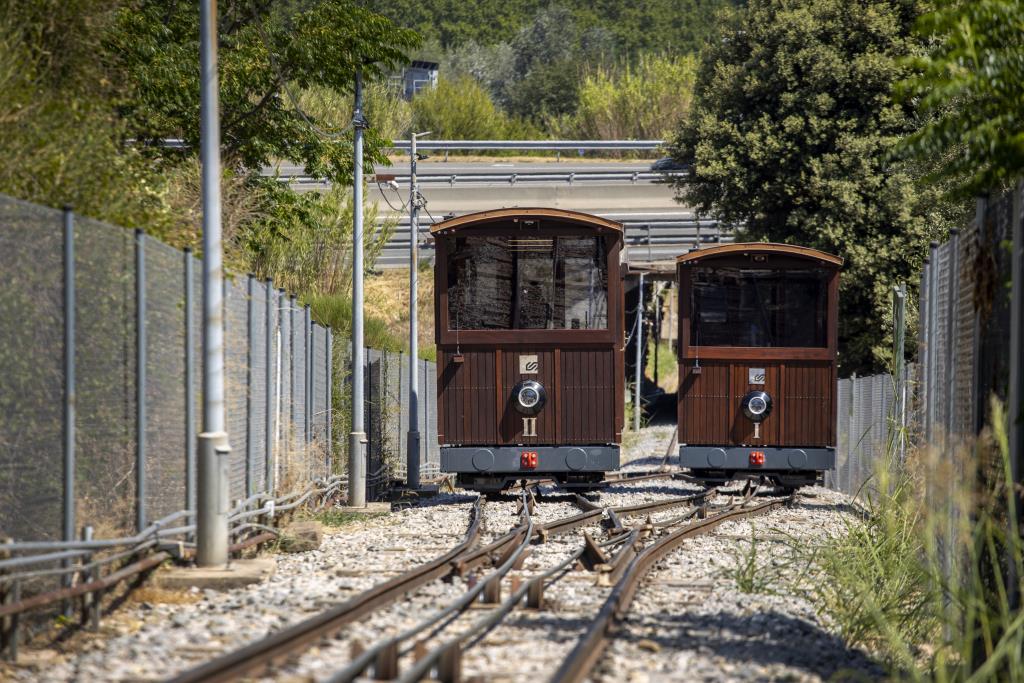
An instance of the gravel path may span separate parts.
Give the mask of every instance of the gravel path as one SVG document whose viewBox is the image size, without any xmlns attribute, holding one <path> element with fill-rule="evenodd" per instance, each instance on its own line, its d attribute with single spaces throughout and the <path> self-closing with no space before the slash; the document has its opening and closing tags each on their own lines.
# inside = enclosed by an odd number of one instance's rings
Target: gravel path
<svg viewBox="0 0 1024 683">
<path fill-rule="evenodd" d="M 783 587 L 791 550 L 784 539 L 807 542 L 844 531 L 845 497 L 817 487 L 801 494 L 799 505 L 755 520 L 722 525 L 712 535 L 691 540 L 654 571 L 638 595 L 623 633 L 608 649 L 596 673 L 596 681 L 729 680 L 828 680 L 850 670 L 870 679 L 882 673 L 862 653 L 846 649 L 809 602 L 785 594 Z M 465 534 L 474 495 L 445 495 L 391 515 L 362 520 L 328 534 L 320 550 L 276 557 L 277 574 L 265 584 L 228 592 L 171 593 L 144 589 L 119 612 L 104 619 L 100 634 L 79 633 L 65 645 L 26 656 L 33 664 L 0 670 L 0 679 L 63 681 L 157 681 L 312 615 L 456 545 Z M 519 609 L 463 654 L 463 674 L 489 681 L 532 683 L 546 679 L 575 644 L 611 589 L 597 584 L 594 572 L 572 570 L 546 591 L 544 611 Z M 469 584 L 459 577 L 426 585 L 412 595 L 346 629 L 265 680 L 321 681 L 349 661 L 354 647 L 365 646 L 414 625 L 463 593 Z M 590 497 L 602 505 L 632 505 L 696 493 L 701 487 L 682 481 L 661 479 L 612 486 Z M 532 546 L 528 559 L 512 575 L 525 582 L 564 560 L 580 547 L 583 530 L 600 539 L 605 531 L 597 524 Z M 674 428 L 650 427 L 627 441 L 622 455 L 626 470 L 652 469 L 660 465 Z M 482 539 L 486 544 L 518 524 L 516 495 L 483 504 Z M 551 487 L 542 487 L 533 518 L 541 523 L 580 513 L 572 498 Z M 452 624 L 453 633 L 465 628 L 488 612 L 473 608 Z M 752 535 L 756 538 L 757 572 L 743 572 Z M 655 522 L 679 515 L 679 509 L 653 514 Z"/>
<path fill-rule="evenodd" d="M 635 599 L 622 633 L 612 643 L 594 677 L 600 682 L 689 680 L 696 681 L 797 681 L 878 680 L 884 672 L 862 652 L 845 646 L 827 620 L 817 615 L 814 605 L 791 594 L 787 587 L 802 568 L 792 564 L 793 544 L 806 544 L 844 533 L 844 517 L 851 514 L 844 495 L 817 486 L 800 490 L 797 505 L 749 520 L 721 524 L 712 534 L 691 539 L 651 572 Z"/>
</svg>

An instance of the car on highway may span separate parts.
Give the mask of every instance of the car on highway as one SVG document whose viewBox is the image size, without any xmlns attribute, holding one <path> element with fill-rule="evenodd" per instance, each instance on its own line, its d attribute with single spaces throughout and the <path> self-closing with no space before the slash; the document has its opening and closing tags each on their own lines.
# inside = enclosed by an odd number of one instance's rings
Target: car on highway
<svg viewBox="0 0 1024 683">
<path fill-rule="evenodd" d="M 663 157 L 653 162 L 650 166 L 651 172 L 680 173 L 689 172 L 691 169 L 691 165 L 680 162 L 672 157 Z"/>
</svg>

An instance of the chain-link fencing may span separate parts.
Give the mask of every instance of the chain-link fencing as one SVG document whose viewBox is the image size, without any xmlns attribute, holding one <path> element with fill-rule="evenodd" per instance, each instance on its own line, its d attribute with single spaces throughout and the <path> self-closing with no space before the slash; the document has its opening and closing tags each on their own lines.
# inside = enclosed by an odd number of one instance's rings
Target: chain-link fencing
<svg viewBox="0 0 1024 683">
<path fill-rule="evenodd" d="M 1022 233 L 1024 229 L 1024 184 L 1019 184 L 1013 191 L 992 200 L 978 200 L 974 220 L 963 230 L 953 231 L 946 243 L 933 243 L 921 277 L 916 365 L 907 366 L 902 382 L 896 382 L 890 374 L 839 381 L 837 467 L 825 483 L 848 493 L 872 492 L 874 474 L 903 456 L 902 442 L 909 443 L 925 476 L 925 495 L 931 510 L 952 520 L 948 528 L 977 500 L 1005 506 L 1005 497 L 991 494 L 1008 473 L 1021 482 L 1021 401 L 1022 393 L 1020 333 L 1023 283 L 1013 281 L 1015 264 L 1021 273 Z M 999 406 L 1005 406 L 1009 432 L 1008 464 L 993 434 L 1003 427 L 992 423 L 1003 413 Z M 946 548 L 956 547 L 956 538 L 948 537 L 939 543 Z M 906 395 L 903 408 L 895 398 L 898 391 Z"/>
<path fill-rule="evenodd" d="M 201 263 L 194 257 L 144 235 L 89 219 L 0 196 L 0 377 L 0 536 L 17 540 L 72 540 L 87 525 L 98 539 L 126 536 L 178 510 L 194 509 L 196 489 L 196 440 L 202 416 L 202 302 Z M 332 341 L 330 331 L 311 321 L 310 311 L 267 283 L 248 276 L 225 281 L 226 419 L 231 442 L 230 489 L 232 500 L 244 499 L 261 492 L 284 493 L 331 473 Z"/>
</svg>

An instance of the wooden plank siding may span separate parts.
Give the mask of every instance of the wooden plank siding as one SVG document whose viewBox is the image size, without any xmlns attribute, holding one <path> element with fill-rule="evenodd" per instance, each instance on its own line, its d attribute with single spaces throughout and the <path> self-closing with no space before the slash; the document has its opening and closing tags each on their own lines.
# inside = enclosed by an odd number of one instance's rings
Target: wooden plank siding
<svg viewBox="0 0 1024 683">
<path fill-rule="evenodd" d="M 441 350 L 439 354 L 439 436 L 441 444 L 478 445 L 503 445 L 522 444 L 539 445 L 616 443 L 619 439 L 617 409 L 616 354 L 615 349 L 528 347 L 514 350 L 486 348 L 461 349 L 462 363 L 456 362 L 454 350 Z M 523 415 L 512 406 L 512 389 L 522 380 L 534 379 L 546 387 L 546 405 L 537 416 L 537 437 L 523 437 Z M 525 354 L 538 356 L 539 370 L 537 374 L 520 374 L 518 357 Z"/>
<path fill-rule="evenodd" d="M 682 368 L 682 380 L 678 405 L 679 441 L 691 445 L 744 445 L 826 447 L 835 445 L 834 420 L 822 419 L 834 413 L 835 396 L 831 363 L 824 361 L 759 362 L 756 366 L 766 371 L 765 385 L 748 385 L 750 362 L 701 361 L 699 374 L 693 373 L 693 361 L 687 361 Z M 773 406 L 770 416 L 761 423 L 760 438 L 755 439 L 753 423 L 743 415 L 739 405 L 743 396 L 753 390 L 764 390 L 773 398 Z"/>
</svg>

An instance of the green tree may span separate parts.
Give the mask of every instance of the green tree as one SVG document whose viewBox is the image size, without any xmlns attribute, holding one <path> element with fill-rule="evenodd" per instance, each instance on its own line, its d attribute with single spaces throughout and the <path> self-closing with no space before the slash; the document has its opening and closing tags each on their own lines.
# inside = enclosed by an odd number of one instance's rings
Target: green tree
<svg viewBox="0 0 1024 683">
<path fill-rule="evenodd" d="M 501 139 L 505 137 L 523 137 L 527 130 L 518 125 L 496 106 L 488 93 L 478 81 L 467 75 L 452 79 L 440 79 L 436 88 L 423 90 L 412 101 L 414 129 L 418 131 L 431 131 L 436 139 Z"/>
<path fill-rule="evenodd" d="M 342 95 L 353 92 L 355 72 L 361 68 L 368 81 L 382 76 L 406 61 L 406 52 L 420 43 L 416 34 L 347 0 L 325 0 L 308 6 L 304 3 L 264 3 L 241 0 L 222 4 L 218 20 L 221 126 L 224 155 L 248 169 L 258 169 L 277 157 L 305 163 L 307 173 L 345 183 L 351 176 L 350 136 L 324 130 L 295 104 L 302 89 L 328 88 Z M 146 141 L 178 137 L 194 148 L 199 139 L 199 16 L 197 3 L 187 0 L 130 0 L 118 11 L 118 26 L 109 39 L 110 52 L 115 56 L 127 87 L 119 106 L 135 138 Z M 382 140 L 370 130 L 366 154 L 375 160 L 381 159 Z"/>
<path fill-rule="evenodd" d="M 917 105 L 926 124 L 903 142 L 902 151 L 910 156 L 936 164 L 931 177 L 947 184 L 960 195 L 983 194 L 1000 188 L 1024 175 L 1024 0 L 987 0 L 980 2 L 940 1 L 936 10 L 920 18 L 918 29 L 930 46 L 928 53 L 912 60 L 918 72 L 900 84 L 899 91 L 907 102 Z"/>
<path fill-rule="evenodd" d="M 673 145 L 673 156 L 694 166 L 692 178 L 677 183 L 679 198 L 728 223 L 741 224 L 740 238 L 800 244 L 835 253 L 845 257 L 840 306 L 840 361 L 843 372 L 876 370 L 886 365 L 891 336 L 888 326 L 891 284 L 906 280 L 913 290 L 930 240 L 941 235 L 954 216 L 933 190 L 918 190 L 916 168 L 890 161 L 895 143 L 915 130 L 914 118 L 905 106 L 893 102 L 893 85 L 910 74 L 905 58 L 921 50 L 913 32 L 917 4 L 911 0 L 755 0 L 728 19 L 723 39 L 709 46 L 697 77 L 694 114 L 683 124 Z"/>
<path fill-rule="evenodd" d="M 696 58 L 688 55 L 680 57 L 643 55 L 633 65 L 626 64 L 614 69 L 599 67 L 585 77 L 580 85 L 578 109 L 568 120 L 554 124 L 564 130 L 557 137 L 578 137 L 584 139 L 661 139 L 672 135 L 691 108 L 696 71 Z"/>
</svg>

